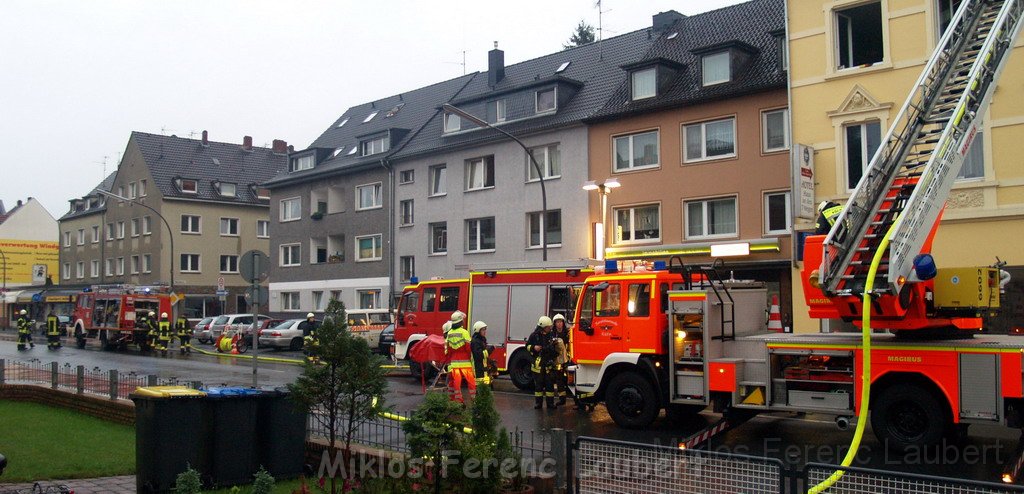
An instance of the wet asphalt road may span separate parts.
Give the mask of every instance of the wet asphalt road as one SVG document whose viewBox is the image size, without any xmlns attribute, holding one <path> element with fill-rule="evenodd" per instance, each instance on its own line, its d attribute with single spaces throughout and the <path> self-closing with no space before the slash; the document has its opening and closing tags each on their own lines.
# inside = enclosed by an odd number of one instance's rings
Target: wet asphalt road
<svg viewBox="0 0 1024 494">
<path fill-rule="evenodd" d="M 958 443 L 951 441 L 938 448 L 914 451 L 904 458 L 890 453 L 872 435 L 869 427 L 854 465 L 882 469 L 998 482 L 1004 465 L 1011 461 L 1020 437 L 1020 433 L 1003 427 L 973 425 L 970 430 L 970 436 Z M 835 425 L 832 417 L 812 415 L 798 418 L 795 414 L 774 414 L 759 416 L 711 441 L 710 450 L 778 458 L 785 464 L 800 466 L 807 462 L 839 463 L 846 453 L 853 429 L 841 431 Z M 685 424 L 669 424 L 663 417 L 649 428 L 641 431 L 618 429 L 602 406 L 589 413 L 574 411 L 571 406 L 552 411 L 533 410 L 533 397 L 515 389 L 506 378 L 495 383 L 495 401 L 506 428 L 522 430 L 528 442 L 532 432 L 538 441 L 551 427 L 572 430 L 577 435 L 674 446 L 687 437 L 718 419 L 716 414 L 704 413 Z M 122 352 L 101 351 L 94 343 L 82 350 L 66 346 L 58 351 L 49 351 L 37 341 L 36 349 L 18 353 L 14 341 L 0 341 L 0 358 L 23 360 L 35 359 L 95 367 L 199 381 L 212 385 L 250 385 L 252 381 L 251 358 L 237 359 L 195 354 L 183 357 L 173 353 L 167 357 L 140 355 L 135 349 Z M 390 392 L 386 401 L 398 412 L 413 410 L 423 399 L 421 384 L 404 374 L 390 377 Z M 258 377 L 260 386 L 279 386 L 292 382 L 302 369 L 298 365 L 260 361 Z M 301 358 L 299 352 L 271 351 L 260 352 L 272 357 Z"/>
</svg>

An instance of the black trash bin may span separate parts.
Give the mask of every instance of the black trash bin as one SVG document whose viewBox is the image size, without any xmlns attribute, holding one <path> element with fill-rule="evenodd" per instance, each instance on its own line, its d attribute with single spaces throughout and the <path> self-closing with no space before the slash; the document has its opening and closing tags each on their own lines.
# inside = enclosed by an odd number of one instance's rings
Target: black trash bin
<svg viewBox="0 0 1024 494">
<path fill-rule="evenodd" d="M 258 461 L 273 477 L 282 479 L 297 477 L 303 473 L 305 461 L 305 443 L 307 414 L 296 407 L 287 388 L 276 388 L 271 390 L 264 390 L 259 398 L 257 421 L 257 439 Z"/>
<path fill-rule="evenodd" d="M 204 393 L 182 386 L 158 386 L 139 388 L 131 396 L 136 410 L 136 463 L 137 493 L 156 493 L 169 492 L 174 485 L 177 476 L 190 467 L 200 470 L 205 466 L 207 453 L 202 422 Z"/>
<path fill-rule="evenodd" d="M 253 476 L 257 471 L 256 438 L 260 431 L 256 431 L 257 402 L 259 390 L 248 388 L 215 387 L 207 389 L 204 404 L 204 420 L 208 427 L 207 447 L 209 448 L 209 462 L 204 470 L 206 481 L 217 487 L 222 487 L 252 482 Z"/>
</svg>

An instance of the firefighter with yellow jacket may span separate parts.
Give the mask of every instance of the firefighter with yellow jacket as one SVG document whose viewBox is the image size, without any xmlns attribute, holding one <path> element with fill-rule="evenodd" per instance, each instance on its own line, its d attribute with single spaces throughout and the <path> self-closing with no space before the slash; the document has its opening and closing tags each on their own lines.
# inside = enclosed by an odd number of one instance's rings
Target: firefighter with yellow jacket
<svg viewBox="0 0 1024 494">
<path fill-rule="evenodd" d="M 451 315 L 451 328 L 445 336 L 445 352 L 449 359 L 449 396 L 451 400 L 465 404 L 460 387 L 464 379 L 469 389 L 471 399 L 475 397 L 476 389 L 476 381 L 474 374 L 473 356 L 471 349 L 471 336 L 464 326 L 465 315 L 461 311 L 457 311 Z"/>
<path fill-rule="evenodd" d="M 167 356 L 168 348 L 171 344 L 171 324 L 168 318 L 168 314 L 164 311 L 161 315 L 157 324 L 156 349 L 163 353 L 161 355 Z"/>
<path fill-rule="evenodd" d="M 60 330 L 58 317 L 51 311 L 46 318 L 47 341 L 48 349 L 53 350 L 61 348 Z"/>
<path fill-rule="evenodd" d="M 535 409 L 541 409 L 545 401 L 549 410 L 557 408 L 554 399 L 554 383 L 557 376 L 557 360 L 558 354 L 557 339 L 552 329 L 553 324 L 551 317 L 541 315 L 536 328 L 527 341 L 527 348 L 533 358 L 533 364 L 531 368 L 534 380 Z"/>
<path fill-rule="evenodd" d="M 17 344 L 17 350 L 26 350 L 26 345 L 30 345 L 30 348 L 34 348 L 34 344 L 32 341 L 31 329 L 32 323 L 27 314 L 27 310 L 22 309 L 16 322 L 18 331 Z"/>
<path fill-rule="evenodd" d="M 494 350 L 494 346 L 488 344 L 487 337 L 487 324 L 483 321 L 477 321 L 473 326 L 473 334 L 471 342 L 471 349 L 473 357 L 474 371 L 477 385 L 487 385 L 491 384 L 493 364 L 489 357 Z"/>
<path fill-rule="evenodd" d="M 180 354 L 191 353 L 191 339 L 193 335 L 193 330 L 189 324 L 184 314 L 180 314 L 176 321 L 176 331 L 179 342 L 179 348 Z"/>
</svg>

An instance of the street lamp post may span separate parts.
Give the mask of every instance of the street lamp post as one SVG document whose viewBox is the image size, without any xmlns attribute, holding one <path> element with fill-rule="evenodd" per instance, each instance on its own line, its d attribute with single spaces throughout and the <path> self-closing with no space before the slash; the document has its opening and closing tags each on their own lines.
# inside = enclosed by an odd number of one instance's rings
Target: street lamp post
<svg viewBox="0 0 1024 494">
<path fill-rule="evenodd" d="M 595 250 L 595 258 L 598 260 L 604 260 L 607 231 L 607 197 L 611 190 L 620 187 L 621 185 L 616 178 L 609 178 L 599 185 L 596 181 L 589 181 L 585 182 L 582 188 L 589 191 L 593 190 L 597 190 L 600 196 L 601 204 L 601 230 L 596 239 L 599 244 Z"/>
<path fill-rule="evenodd" d="M 3 318 L 5 327 L 8 320 L 7 313 L 6 291 L 7 271 L 7 262 L 6 255 L 3 250 L 0 250 L 0 259 L 2 259 L 2 289 L 0 289 L 0 295 L 3 299 L 3 308 L 1 313 L 0 311 L 0 318 Z"/>
<path fill-rule="evenodd" d="M 542 209 L 540 225 L 540 232 L 543 262 L 548 260 L 548 254 L 546 233 L 548 217 L 547 198 L 545 185 L 544 172 L 536 160 L 532 152 L 521 140 L 509 133 L 489 123 L 450 104 L 442 104 L 443 111 L 455 114 L 479 126 L 492 129 L 502 134 L 511 139 L 521 146 L 526 153 L 538 175 L 541 190 L 542 200 Z"/>
<path fill-rule="evenodd" d="M 156 216 L 160 218 L 167 229 L 170 247 L 170 261 L 169 263 L 170 271 L 169 288 L 172 293 L 174 289 L 174 249 L 173 232 L 169 224 L 163 215 L 155 209 L 147 205 L 132 199 L 129 199 L 114 193 L 102 190 L 98 190 L 99 193 L 108 197 L 133 204 L 141 206 L 153 212 Z"/>
</svg>

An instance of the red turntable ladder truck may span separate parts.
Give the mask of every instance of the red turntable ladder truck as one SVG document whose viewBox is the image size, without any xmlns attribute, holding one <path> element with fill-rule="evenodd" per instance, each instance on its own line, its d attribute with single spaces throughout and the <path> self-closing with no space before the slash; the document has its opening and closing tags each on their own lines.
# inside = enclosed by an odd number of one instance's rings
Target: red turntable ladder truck
<svg viewBox="0 0 1024 494">
<path fill-rule="evenodd" d="M 870 310 L 871 327 L 880 331 L 870 336 L 870 418 L 873 432 L 887 447 L 897 450 L 938 442 L 947 432 L 974 424 L 1001 424 L 1018 428 L 1024 408 L 1024 340 L 1014 336 L 981 334 L 984 317 L 999 309 L 1000 271 L 997 267 L 936 269 L 929 252 L 946 198 L 984 114 L 1019 31 L 1024 6 L 1020 0 L 994 1 L 964 0 L 863 177 L 829 234 L 807 238 L 801 279 L 811 317 L 838 318 L 860 324 L 863 310 Z M 618 425 L 637 429 L 649 425 L 664 408 L 670 420 L 711 407 L 724 412 L 725 419 L 688 446 L 760 412 L 817 412 L 836 416 L 839 427 L 845 427 L 859 411 L 866 349 L 860 333 L 784 334 L 765 332 L 763 287 L 723 279 L 723 268 L 692 268 L 675 261 L 648 272 L 608 273 L 588 278 L 577 306 L 572 342 L 575 390 L 591 403 L 603 402 Z M 868 309 L 862 304 L 865 290 L 871 297 Z"/>
</svg>

